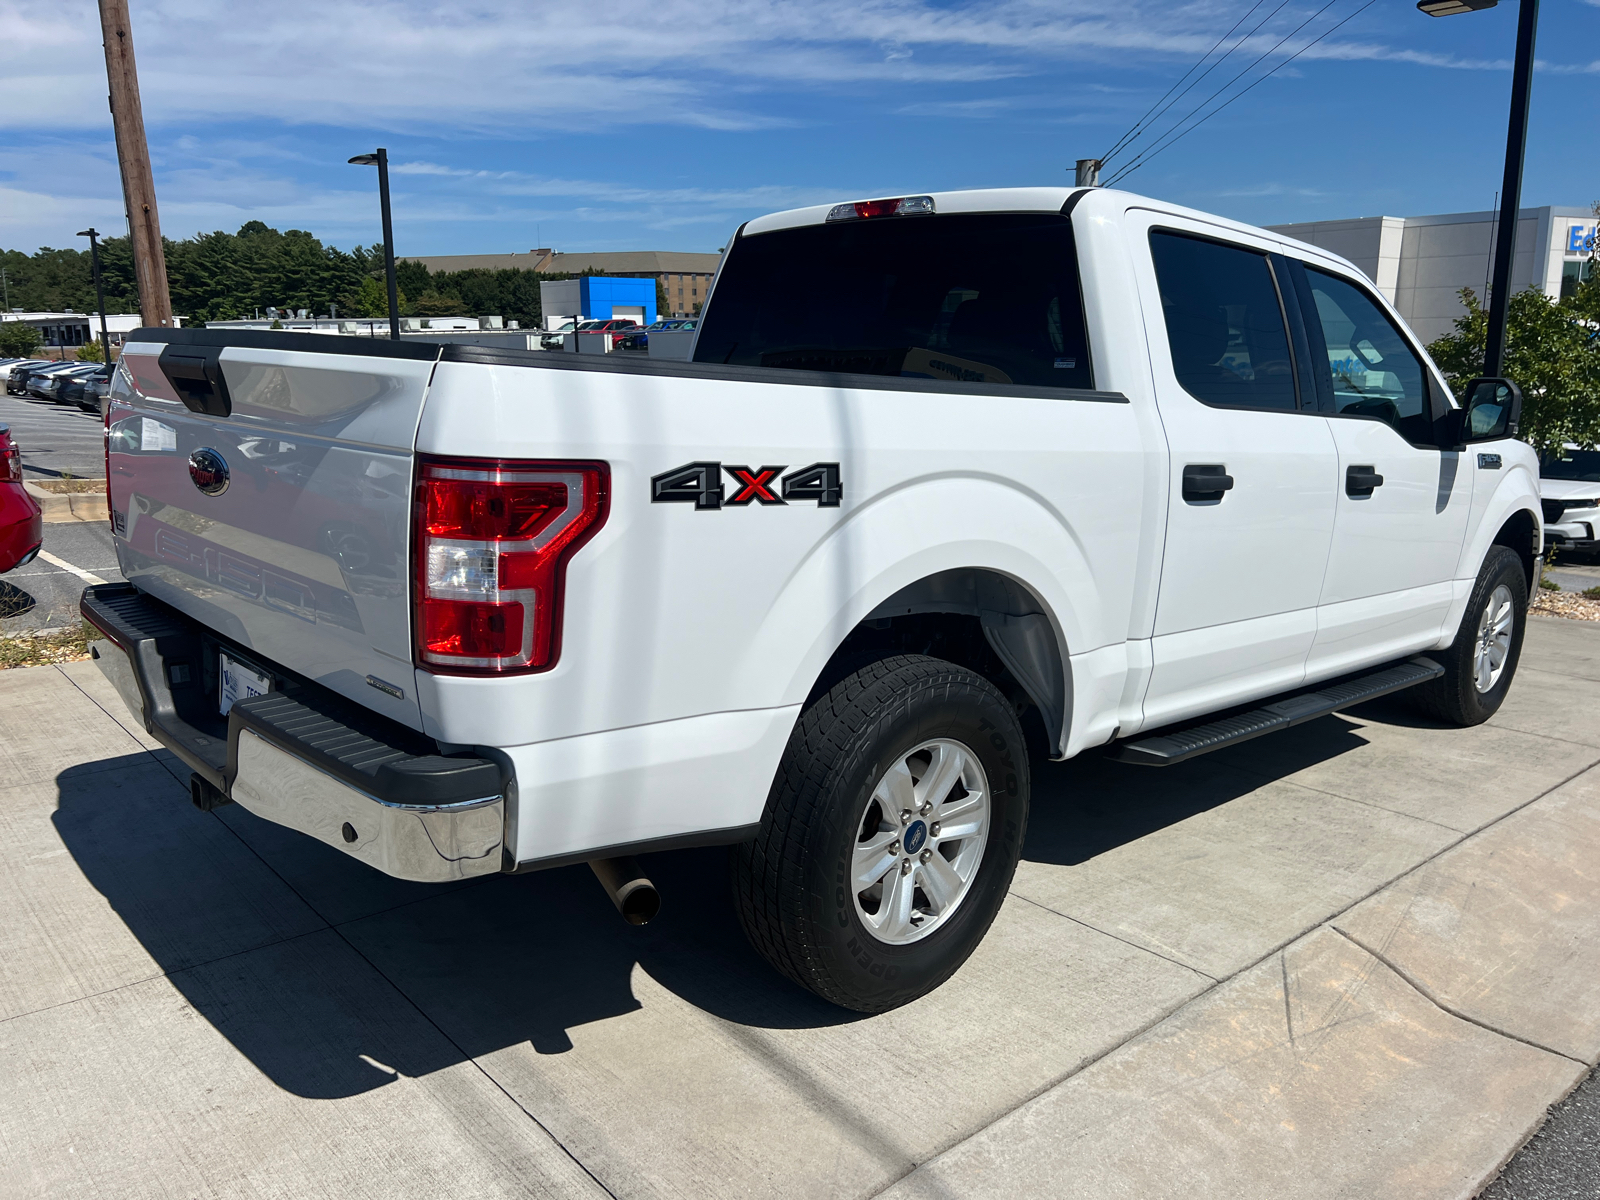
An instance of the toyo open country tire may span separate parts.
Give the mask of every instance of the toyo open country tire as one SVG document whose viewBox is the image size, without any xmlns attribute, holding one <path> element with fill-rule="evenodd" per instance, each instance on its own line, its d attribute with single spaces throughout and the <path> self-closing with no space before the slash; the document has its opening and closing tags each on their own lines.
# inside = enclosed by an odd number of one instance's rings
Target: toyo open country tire
<svg viewBox="0 0 1600 1200">
<path fill-rule="evenodd" d="M 1477 579 L 1456 636 L 1450 648 L 1430 654 L 1446 668 L 1444 676 L 1411 690 L 1413 699 L 1420 709 L 1452 725 L 1471 726 L 1484 722 L 1498 710 L 1515 675 L 1525 632 L 1528 601 L 1528 582 L 1520 558 L 1507 547 L 1491 545 Z"/>
<path fill-rule="evenodd" d="M 781 973 L 833 1003 L 865 1013 L 898 1007 L 936 988 L 960 967 L 985 935 L 1008 890 L 1025 834 L 1030 776 L 1022 732 L 1012 707 L 988 680 L 948 662 L 924 656 L 897 656 L 869 664 L 844 679 L 803 711 L 780 762 L 757 838 L 734 849 L 732 872 L 739 918 L 752 944 Z"/>
</svg>

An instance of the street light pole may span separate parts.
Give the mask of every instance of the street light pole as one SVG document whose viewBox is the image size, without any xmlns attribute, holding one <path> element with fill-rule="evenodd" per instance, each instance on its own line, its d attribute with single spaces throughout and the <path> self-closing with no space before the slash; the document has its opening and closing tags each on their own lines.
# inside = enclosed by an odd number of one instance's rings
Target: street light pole
<svg viewBox="0 0 1600 1200">
<path fill-rule="evenodd" d="M 91 246 L 91 257 L 93 280 L 95 284 L 101 331 L 101 343 L 104 362 L 109 370 L 111 360 L 107 331 L 102 272 L 98 256 L 97 231 L 92 227 L 84 231 L 80 231 L 77 236 L 84 236 L 89 238 Z"/>
<path fill-rule="evenodd" d="M 1503 183 L 1501 194 L 1489 304 L 1483 376 L 1499 378 L 1503 369 L 1516 230 L 1518 222 L 1534 61 L 1538 0 L 1520 0 L 1518 26 Z M 1417 9 L 1432 17 L 1451 16 L 1494 8 L 1499 0 L 1418 0 Z"/>
<path fill-rule="evenodd" d="M 397 279 L 395 264 L 386 149 L 380 147 L 375 152 L 354 156 L 347 161 L 355 165 L 374 165 L 378 167 L 380 199 L 384 244 L 387 293 L 391 339 L 400 340 Z"/>
<path fill-rule="evenodd" d="M 1520 6 L 1503 184 L 1490 302 L 1483 374 L 1487 377 L 1499 377 L 1503 370 L 1515 237 L 1519 214 L 1531 90 L 1539 0 L 1520 0 Z"/>
</svg>

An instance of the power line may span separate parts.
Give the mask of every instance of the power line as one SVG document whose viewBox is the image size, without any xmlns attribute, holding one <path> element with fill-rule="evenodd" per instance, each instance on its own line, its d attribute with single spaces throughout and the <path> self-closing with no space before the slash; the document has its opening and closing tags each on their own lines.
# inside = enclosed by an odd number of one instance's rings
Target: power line
<svg viewBox="0 0 1600 1200">
<path fill-rule="evenodd" d="M 1223 44 L 1266 0 L 1256 0 L 1251 8 L 1197 60 L 1185 72 L 1118 140 L 1100 159 L 1102 166 L 1114 155 L 1135 137 L 1154 111 L 1169 96 Z"/>
<path fill-rule="evenodd" d="M 1153 157 L 1248 93 L 1261 83 L 1370 7 L 1377 0 L 1368 0 L 1360 7 L 1322 33 L 1223 103 L 1180 131 L 1175 127 L 1155 145 L 1116 173 L 1104 186 L 1111 186 Z M 1190 112 L 1190 117 L 1207 103 L 1214 99 L 1260 62 L 1338 1 L 1330 1 L 1268 51 Z"/>
<path fill-rule="evenodd" d="M 1219 58 L 1169 102 L 1165 104 L 1152 120 L 1158 119 L 1187 94 L 1217 67 L 1219 66 L 1248 40 L 1253 37 L 1286 6 L 1289 0 L 1280 0 L 1280 3 L 1245 34 Z M 1229 83 L 1198 104 L 1183 117 L 1179 118 L 1177 123 L 1180 124 L 1200 108 L 1231 85 L 1231 79 Z M 1246 72 L 1251 68 L 1247 67 Z M 1256 62 L 1260 61 L 1259 57 Z"/>
</svg>

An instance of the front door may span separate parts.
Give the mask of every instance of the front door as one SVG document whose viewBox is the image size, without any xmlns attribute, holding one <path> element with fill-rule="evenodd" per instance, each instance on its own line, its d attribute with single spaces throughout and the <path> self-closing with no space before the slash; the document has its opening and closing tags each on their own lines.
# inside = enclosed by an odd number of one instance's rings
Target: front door
<svg viewBox="0 0 1600 1200">
<path fill-rule="evenodd" d="M 1471 456 L 1436 444 L 1434 395 L 1445 395 L 1424 361 L 1380 304 L 1362 284 L 1344 275 L 1307 264 L 1298 281 L 1317 386 L 1339 454 L 1337 506 L 1332 547 L 1320 601 L 1318 630 L 1307 671 L 1314 678 L 1326 678 L 1434 645 L 1448 612 L 1472 498 Z"/>
<path fill-rule="evenodd" d="M 1169 448 L 1169 510 L 1152 650 L 1153 668 L 1144 708 L 1144 727 L 1153 727 L 1300 684 L 1316 631 L 1316 609 L 1334 525 L 1337 455 L 1328 423 L 1299 385 L 1284 309 L 1287 281 L 1279 280 L 1270 257 L 1277 245 L 1194 221 L 1135 211 L 1128 214 L 1132 239 L 1147 239 L 1149 256 L 1135 254 L 1157 401 Z"/>
</svg>

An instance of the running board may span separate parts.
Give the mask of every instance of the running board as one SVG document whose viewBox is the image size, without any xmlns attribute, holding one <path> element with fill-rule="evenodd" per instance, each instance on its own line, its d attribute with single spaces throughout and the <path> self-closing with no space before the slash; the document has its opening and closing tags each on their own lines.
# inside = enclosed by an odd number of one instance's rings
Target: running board
<svg viewBox="0 0 1600 1200">
<path fill-rule="evenodd" d="M 1430 658 L 1420 657 L 1376 671 L 1336 682 L 1315 691 L 1299 694 L 1244 713 L 1117 744 L 1108 755 L 1113 760 L 1136 765 L 1167 766 L 1300 724 L 1443 676 L 1444 667 Z"/>
</svg>

